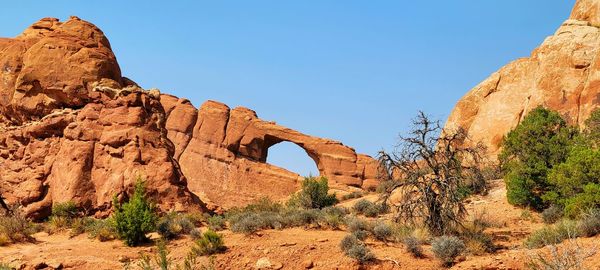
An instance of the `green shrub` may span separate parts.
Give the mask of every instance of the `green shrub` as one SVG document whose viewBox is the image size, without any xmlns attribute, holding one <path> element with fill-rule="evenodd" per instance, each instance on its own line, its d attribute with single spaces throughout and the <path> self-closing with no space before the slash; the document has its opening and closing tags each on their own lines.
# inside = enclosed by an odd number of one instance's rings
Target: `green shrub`
<svg viewBox="0 0 600 270">
<path fill-rule="evenodd" d="M 371 230 L 370 225 L 368 222 L 360 218 L 356 217 L 353 216 L 346 219 L 346 225 L 349 231 L 352 232 L 363 230 L 364 231 L 369 231 Z"/>
<path fill-rule="evenodd" d="M 225 227 L 225 219 L 223 216 L 219 215 L 214 215 L 207 219 L 207 221 L 209 229 L 213 230 L 214 231 L 220 231 L 224 229 Z"/>
<path fill-rule="evenodd" d="M 553 205 L 548 208 L 544 210 L 541 214 L 542 219 L 545 224 L 553 224 L 558 221 L 563 217 L 563 208 L 559 206 L 555 205 Z"/>
<path fill-rule="evenodd" d="M 7 216 L 0 216 L 0 236 L 4 237 L 4 242 L 8 242 L 7 239 L 12 243 L 25 242 L 29 242 L 35 240 L 31 235 L 36 232 L 36 227 L 31 221 L 27 219 L 21 211 L 14 211 L 13 215 Z"/>
<path fill-rule="evenodd" d="M 372 202 L 365 199 L 361 199 L 354 204 L 352 208 L 356 213 L 364 213 L 368 208 L 372 207 L 373 203 Z"/>
<path fill-rule="evenodd" d="M 347 208 L 339 207 L 326 207 L 322 209 L 309 209 L 299 208 L 294 206 L 286 207 L 266 200 L 257 204 L 253 204 L 243 208 L 233 209 L 226 213 L 225 217 L 229 224 L 230 229 L 234 232 L 241 233 L 250 234 L 260 230 L 269 229 L 280 229 L 292 227 L 311 226 L 309 227 L 338 229 L 344 222 L 344 218 L 348 212 Z"/>
<path fill-rule="evenodd" d="M 453 265 L 455 258 L 462 254 L 466 248 L 464 242 L 458 238 L 454 236 L 443 236 L 435 238 L 432 242 L 432 251 L 436 257 L 441 261 L 442 265 L 448 267 Z"/>
<path fill-rule="evenodd" d="M 351 248 L 346 252 L 347 256 L 348 256 L 356 260 L 360 263 L 362 264 L 367 262 L 372 261 L 376 258 L 375 257 L 371 250 L 363 243 L 356 245 Z"/>
<path fill-rule="evenodd" d="M 563 220 L 553 225 L 546 226 L 534 232 L 527 238 L 525 242 L 525 246 L 529 248 L 539 248 L 548 245 L 556 244 L 560 243 L 566 239 L 578 237 L 580 235 L 578 222 L 570 220 Z"/>
<path fill-rule="evenodd" d="M 375 217 L 386 212 L 388 210 L 387 209 L 386 205 L 382 204 L 378 204 L 364 199 L 361 199 L 354 204 L 353 209 L 355 213 L 364 215 L 368 217 Z"/>
<path fill-rule="evenodd" d="M 78 235 L 82 234 L 88 231 L 95 221 L 95 219 L 88 217 L 85 217 L 81 218 L 76 218 L 72 219 L 70 226 L 71 230 L 69 234 L 70 237 L 74 237 Z"/>
<path fill-rule="evenodd" d="M 171 239 L 183 234 L 189 234 L 195 227 L 195 223 L 190 219 L 188 215 L 178 213 L 174 212 L 170 212 L 159 219 L 156 225 L 157 232 L 165 239 Z"/>
<path fill-rule="evenodd" d="M 345 254 L 350 257 L 357 260 L 358 262 L 363 263 L 373 260 L 375 258 L 373 254 L 366 245 L 353 235 L 348 235 L 344 237 L 340 243 L 340 247 Z"/>
<path fill-rule="evenodd" d="M 564 210 L 566 217 L 575 218 L 579 216 L 583 210 L 600 206 L 600 150 L 596 150 L 585 146 L 579 146 L 573 148 L 565 162 L 554 167 L 548 176 L 548 182 L 553 185 L 552 191 L 547 193 L 544 197 L 545 200 L 556 205 L 564 206 Z"/>
<path fill-rule="evenodd" d="M 94 238 L 102 242 L 113 240 L 118 238 L 117 230 L 115 224 L 114 218 L 113 217 L 105 219 L 99 220 L 95 220 L 87 226 L 86 230 L 89 234 L 90 238 Z"/>
<path fill-rule="evenodd" d="M 502 144 L 502 151 L 499 157 L 507 186 L 507 199 L 512 204 L 522 206 L 530 206 L 540 210 L 546 207 L 541 197 L 550 190 L 547 178 L 548 172 L 555 166 L 563 162 L 566 158 L 574 138 L 577 133 L 576 129 L 567 126 L 566 122 L 562 119 L 558 113 L 539 107 L 529 113 L 517 127 L 506 135 Z"/>
<path fill-rule="evenodd" d="M 346 252 L 351 248 L 356 245 L 360 243 L 360 241 L 355 235 L 351 234 L 350 234 L 348 235 L 347 235 L 342 239 L 340 243 L 340 247 L 342 251 Z"/>
<path fill-rule="evenodd" d="M 423 250 L 422 247 L 422 243 L 415 236 L 409 235 L 403 239 L 403 242 L 405 246 L 407 252 L 411 253 L 413 257 L 418 258 L 423 258 L 424 256 Z"/>
<path fill-rule="evenodd" d="M 79 210 L 76 204 L 72 201 L 68 201 L 61 203 L 57 203 L 52 206 L 52 216 L 70 218 L 74 218 L 78 216 L 79 214 Z"/>
<path fill-rule="evenodd" d="M 336 204 L 338 201 L 335 194 L 328 194 L 329 190 L 328 181 L 324 176 L 319 179 L 312 177 L 306 177 L 302 183 L 302 190 L 292 196 L 288 204 L 292 206 L 296 206 L 309 209 L 319 209 Z"/>
<path fill-rule="evenodd" d="M 118 204 L 116 196 L 113 203 L 115 207 L 114 218 L 115 225 L 118 236 L 129 246 L 135 246 L 147 240 L 146 234 L 154 230 L 157 221 L 157 217 L 155 213 L 154 207 L 147 199 L 145 193 L 145 189 L 143 181 L 142 182 L 139 178 L 135 185 L 134 192 L 130 200 L 122 205 Z"/>
<path fill-rule="evenodd" d="M 590 209 L 582 215 L 581 219 L 578 223 L 578 232 L 583 236 L 588 237 L 592 237 L 600 234 L 600 209 Z"/>
<path fill-rule="evenodd" d="M 597 149 L 600 145 L 600 109 L 595 109 L 586 120 L 585 123 L 584 137 L 587 142 L 589 142 L 592 147 Z"/>
<path fill-rule="evenodd" d="M 387 241 L 391 238 L 393 234 L 393 230 L 391 226 L 383 222 L 377 222 L 373 227 L 373 236 L 378 240 L 386 242 Z"/>
<path fill-rule="evenodd" d="M 331 206 L 333 207 L 327 207 L 322 209 L 323 214 L 324 212 L 324 217 L 322 221 L 324 225 L 332 229 L 336 230 L 340 228 L 344 223 L 344 218 L 348 213 L 348 209 L 341 207 Z"/>
<path fill-rule="evenodd" d="M 226 249 L 222 235 L 210 230 L 204 232 L 200 238 L 195 241 L 195 245 L 192 250 L 194 254 L 201 256 L 210 255 L 224 251 Z"/>
<path fill-rule="evenodd" d="M 358 198 L 362 197 L 363 195 L 364 194 L 360 191 L 353 191 L 353 192 L 343 195 L 341 199 L 342 199 L 342 201 Z"/>
<path fill-rule="evenodd" d="M 493 242 L 492 237 L 485 233 L 485 230 L 491 225 L 489 220 L 486 219 L 484 215 L 478 215 L 470 222 L 463 225 L 459 231 L 460 233 L 460 237 L 464 239 L 466 248 L 471 254 L 476 255 L 482 255 L 486 253 L 492 253 L 496 251 L 496 247 Z"/>
<path fill-rule="evenodd" d="M 365 230 L 355 230 L 357 231 L 352 231 L 354 232 L 350 233 L 358 239 L 362 241 L 366 239 L 369 235 L 369 232 Z"/>
</svg>

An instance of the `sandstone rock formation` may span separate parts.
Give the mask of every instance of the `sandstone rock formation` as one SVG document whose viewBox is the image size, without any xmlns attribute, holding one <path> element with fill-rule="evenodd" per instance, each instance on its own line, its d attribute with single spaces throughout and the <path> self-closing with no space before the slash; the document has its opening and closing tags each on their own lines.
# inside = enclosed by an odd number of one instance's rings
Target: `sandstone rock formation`
<svg viewBox="0 0 600 270">
<path fill-rule="evenodd" d="M 0 90 L 0 192 L 7 202 L 23 204 L 29 216 L 42 218 L 48 215 L 53 203 L 71 200 L 90 210 L 101 215 L 109 208 L 114 195 L 125 197 L 138 176 L 145 177 L 151 194 L 164 209 L 176 209 L 191 206 L 201 207 L 200 201 L 187 189 L 185 179 L 173 157 L 174 146 L 167 138 L 167 132 L 164 126 L 165 114 L 159 100 L 159 94 L 142 90 L 127 79 L 120 77 L 120 71 L 107 39 L 99 29 L 89 23 L 74 17 L 63 23 L 55 19 L 44 19 L 34 24 L 21 35 L 14 39 L 3 39 L 0 43 L 0 68 L 2 66 Z"/>
<path fill-rule="evenodd" d="M 254 111 L 241 107 L 231 109 L 224 104 L 213 101 L 207 101 L 197 110 L 187 99 L 181 99 L 168 95 L 161 95 L 161 102 L 168 116 L 166 126 L 169 131 L 168 136 L 176 146 L 175 156 L 178 160 L 184 174 L 188 178 L 189 189 L 205 201 L 225 208 L 248 203 L 267 195 L 273 199 L 283 199 L 296 191 L 302 178 L 297 174 L 266 163 L 269 147 L 284 141 L 295 143 L 306 151 L 308 156 L 314 160 L 321 175 L 328 177 L 331 187 L 338 189 L 345 189 L 349 186 L 368 188 L 376 185 L 377 164 L 370 156 L 357 154 L 354 149 L 335 141 L 314 137 L 259 119 Z"/>
<path fill-rule="evenodd" d="M 187 100 L 142 89 L 129 79 L 121 77 L 119 66 L 106 37 L 96 26 L 72 16 L 66 23 L 50 18 L 39 20 L 15 39 L 0 39 L 0 186 L 0 193 L 8 203 L 24 205 L 28 215 L 38 218 L 48 217 L 52 205 L 58 202 L 72 201 L 100 216 L 108 214 L 114 194 L 123 200 L 131 190 L 137 176 L 144 177 L 150 193 L 163 209 L 177 210 L 189 207 L 204 209 L 205 205 L 198 196 L 211 202 L 214 209 L 241 205 L 265 196 L 281 200 L 298 189 L 301 176 L 266 163 L 268 148 L 282 141 L 292 142 L 302 147 L 315 162 L 321 174 L 328 177 L 332 186 L 338 189 L 346 189 L 350 186 L 367 187 L 376 185 L 376 163 L 373 159 L 335 141 L 313 137 L 259 119 L 254 111 L 244 108 L 229 109 L 225 104 L 209 101 L 197 109 Z"/>
<path fill-rule="evenodd" d="M 503 136 L 515 127 L 529 111 L 541 105 L 559 112 L 572 125 L 582 125 L 589 115 L 600 103 L 600 22 L 600 0 L 578 0 L 569 19 L 563 23 L 554 35 L 547 38 L 540 47 L 533 51 L 530 57 L 517 60 L 502 68 L 469 92 L 460 100 L 450 115 L 446 125 L 446 129 L 465 128 L 472 140 L 483 142 L 488 148 L 491 157 L 496 157 Z"/>
</svg>

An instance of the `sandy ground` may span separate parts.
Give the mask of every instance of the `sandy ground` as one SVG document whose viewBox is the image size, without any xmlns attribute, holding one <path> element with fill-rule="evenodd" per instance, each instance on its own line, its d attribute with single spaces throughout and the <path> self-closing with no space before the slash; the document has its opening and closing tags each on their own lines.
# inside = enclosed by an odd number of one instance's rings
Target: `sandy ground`
<svg viewBox="0 0 600 270">
<path fill-rule="evenodd" d="M 227 251 L 216 256 L 215 265 L 217 269 L 254 269 L 258 260 L 268 260 L 274 269 L 304 269 L 311 264 L 313 269 L 441 269 L 439 263 L 434 259 L 429 246 L 425 246 L 426 258 L 416 259 L 406 252 L 402 244 L 386 243 L 367 240 L 369 246 L 379 260 L 367 265 L 361 266 L 343 254 L 339 247 L 339 242 L 348 232 L 294 228 L 292 229 L 263 231 L 255 235 L 248 236 L 227 231 L 223 232 Z M 125 261 L 131 261 L 131 269 L 138 269 L 137 262 L 141 252 L 155 254 L 156 248 L 151 245 L 133 248 L 127 247 L 120 241 L 99 242 L 84 235 L 69 238 L 67 233 L 52 234 L 39 233 L 35 235 L 37 243 L 18 244 L 0 248 L 0 261 L 9 263 L 13 266 L 23 265 L 30 268 L 47 265 L 51 267 L 62 266 L 63 269 L 122 269 Z M 495 242 L 500 248 L 496 253 L 479 256 L 466 255 L 451 269 L 527 269 L 525 265 L 533 253 L 545 250 L 527 250 L 521 245 L 529 233 L 543 226 L 538 215 L 532 212 L 531 218 L 522 217 L 523 210 L 513 207 L 506 202 L 505 196 L 506 192 L 502 181 L 494 181 L 492 190 L 487 196 L 470 198 L 468 209 L 471 214 L 485 213 L 496 226 L 488 230 Z M 176 263 L 182 261 L 192 245 L 192 241 L 188 236 L 169 242 L 170 258 Z M 578 240 L 583 248 L 592 249 L 598 245 L 600 237 Z M 600 252 L 586 261 L 586 266 L 590 269 L 600 269 Z M 208 257 L 199 258 L 199 263 L 208 263 Z M 376 198 L 370 194 L 369 199 Z"/>
</svg>

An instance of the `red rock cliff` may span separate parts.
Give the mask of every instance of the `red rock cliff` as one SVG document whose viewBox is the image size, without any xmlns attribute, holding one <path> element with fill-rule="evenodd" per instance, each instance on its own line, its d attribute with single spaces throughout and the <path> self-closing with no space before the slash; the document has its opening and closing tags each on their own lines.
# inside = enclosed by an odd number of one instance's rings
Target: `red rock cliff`
<svg viewBox="0 0 600 270">
<path fill-rule="evenodd" d="M 173 157 L 174 147 L 167 137 L 167 131 L 164 126 L 165 114 L 160 102 L 158 93 L 145 91 L 121 76 L 116 59 L 104 34 L 95 25 L 73 17 L 64 23 L 54 19 L 43 19 L 33 25 L 17 38 L 0 40 L 0 77 L 0 191 L 9 203 L 21 203 L 30 216 L 42 218 L 48 215 L 52 205 L 57 202 L 72 201 L 102 216 L 109 209 L 114 195 L 123 198 L 132 187 L 137 176 L 145 177 L 150 193 L 163 209 L 181 209 L 194 206 L 202 207 L 200 201 L 187 189 L 185 179 Z"/>
<path fill-rule="evenodd" d="M 559 112 L 572 125 L 582 125 L 589 115 L 600 103 L 600 27 L 600 0 L 578 0 L 569 19 L 562 24 L 553 36 L 548 37 L 541 46 L 533 51 L 530 57 L 519 59 L 505 66 L 467 93 L 457 104 L 448 119 L 446 128 L 451 129 L 461 127 L 467 130 L 472 140 L 483 142 L 489 149 L 494 158 L 498 152 L 503 136 L 515 127 L 529 111 L 541 105 Z"/>
<path fill-rule="evenodd" d="M 328 177 L 335 188 L 345 190 L 348 186 L 365 187 L 376 185 L 376 163 L 373 159 L 335 141 L 313 137 L 258 119 L 256 113 L 246 108 L 229 109 L 225 104 L 209 101 L 196 110 L 188 100 L 160 94 L 157 90 L 145 91 L 127 78 L 123 78 L 107 38 L 97 27 L 76 17 L 63 22 L 50 18 L 40 20 L 14 39 L 0 39 L 0 189 L 0 193 L 10 203 L 22 203 L 30 216 L 42 218 L 48 215 L 52 205 L 58 202 L 73 201 L 99 215 L 105 215 L 110 209 L 113 196 L 126 197 L 138 176 L 145 176 L 150 193 L 163 209 L 205 208 L 198 196 L 212 203 L 214 208 L 241 205 L 265 196 L 281 200 L 298 189 L 301 176 L 266 163 L 268 147 L 283 141 L 290 141 L 302 147 L 317 165 L 321 174 Z"/>
</svg>

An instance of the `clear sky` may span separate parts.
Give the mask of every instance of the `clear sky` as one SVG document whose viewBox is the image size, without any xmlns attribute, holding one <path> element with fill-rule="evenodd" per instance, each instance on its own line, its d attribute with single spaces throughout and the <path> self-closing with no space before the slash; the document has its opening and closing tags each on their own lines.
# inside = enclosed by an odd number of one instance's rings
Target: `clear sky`
<svg viewBox="0 0 600 270">
<path fill-rule="evenodd" d="M 308 134 L 338 140 L 362 153 L 374 155 L 381 149 L 391 149 L 400 133 L 407 129 L 410 120 L 419 109 L 438 119 L 445 120 L 458 99 L 470 89 L 499 68 L 517 58 L 527 56 L 568 17 L 575 0 L 438 0 L 430 1 L 312 0 L 280 1 L 60 1 L 10 1 L 2 4 L 0 12 L 0 36 L 13 37 L 41 17 L 56 17 L 63 20 L 76 15 L 99 26 L 109 38 L 124 75 L 146 88 L 156 87 L 164 92 L 187 98 L 198 106 L 208 99 L 222 101 L 231 107 L 244 106 L 255 110 L 261 118 L 273 121 Z M 316 170 L 315 166 L 299 148 L 288 145 L 271 148 L 269 161 L 303 174 Z"/>
</svg>

